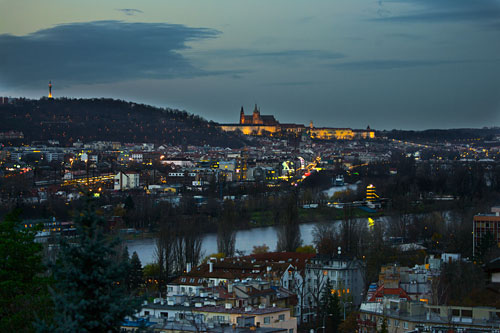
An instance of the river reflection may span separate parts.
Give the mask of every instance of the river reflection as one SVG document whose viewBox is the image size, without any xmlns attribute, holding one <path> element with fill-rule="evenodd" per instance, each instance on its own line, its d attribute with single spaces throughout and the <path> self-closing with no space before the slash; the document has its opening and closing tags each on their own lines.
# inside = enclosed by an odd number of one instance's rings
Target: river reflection
<svg viewBox="0 0 500 333">
<path fill-rule="evenodd" d="M 277 241 L 277 232 L 275 227 L 263 227 L 246 230 L 241 230 L 236 232 L 236 249 L 243 251 L 247 254 L 251 253 L 255 245 L 261 245 L 265 244 L 269 247 L 271 251 L 275 250 Z M 143 265 L 156 261 L 154 257 L 156 238 L 149 238 L 147 239 L 139 239 L 126 241 L 129 253 L 131 254 L 136 251 Z M 210 233 L 203 236 L 202 245 L 203 256 L 209 255 L 217 252 L 217 237 L 216 233 Z M 315 223 L 300 224 L 301 239 L 304 245 L 312 244 L 313 238 L 313 231 Z M 339 221 L 332 221 L 331 223 L 338 227 Z M 360 219 L 360 222 L 366 222 L 366 219 Z"/>
</svg>

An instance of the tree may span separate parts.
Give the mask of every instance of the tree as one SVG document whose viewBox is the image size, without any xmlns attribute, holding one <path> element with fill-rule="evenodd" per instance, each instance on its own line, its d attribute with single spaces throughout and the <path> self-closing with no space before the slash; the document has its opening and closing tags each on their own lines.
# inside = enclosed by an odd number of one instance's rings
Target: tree
<svg viewBox="0 0 500 333">
<path fill-rule="evenodd" d="M 174 272 L 174 250 L 176 238 L 176 233 L 175 224 L 167 221 L 160 221 L 160 229 L 156 245 L 155 253 L 157 268 L 156 276 L 148 276 L 153 280 L 158 281 L 158 287 L 161 293 L 162 292 L 170 275 Z"/>
<path fill-rule="evenodd" d="M 338 328 L 340 324 L 341 320 L 340 300 L 339 299 L 338 292 L 333 288 L 331 283 L 329 279 L 328 279 L 323 288 L 321 302 L 323 321 L 326 325 L 328 332 L 338 332 Z"/>
<path fill-rule="evenodd" d="M 278 232 L 277 251 L 294 252 L 302 243 L 299 225 L 298 212 L 296 197 L 295 195 L 291 195 L 284 200 L 277 216 Z"/>
<path fill-rule="evenodd" d="M 202 223 L 201 216 L 190 217 L 184 215 L 175 228 L 176 233 L 173 245 L 174 267 L 174 272 L 180 272 L 185 269 L 188 263 L 194 266 L 198 264 L 202 258 L 202 253 L 201 249 L 202 245 L 202 237 L 199 226 Z"/>
<path fill-rule="evenodd" d="M 121 324 L 125 317 L 133 315 L 140 309 L 140 301 L 128 295 L 123 278 L 129 266 L 122 260 L 115 249 L 120 241 L 116 239 L 110 242 L 103 232 L 103 220 L 95 214 L 89 201 L 86 207 L 75 220 L 75 226 L 77 230 L 77 237 L 70 243 L 61 239 L 58 258 L 55 264 L 51 265 L 54 281 L 53 299 L 55 306 L 54 324 L 50 325 L 42 322 L 39 326 L 39 331 L 62 332 L 118 332 Z"/>
<path fill-rule="evenodd" d="M 45 269 L 42 263 L 42 246 L 34 241 L 36 229 L 25 229 L 20 225 L 19 216 L 19 211 L 14 211 L 6 216 L 4 221 L 0 223 L 0 332 L 13 332 L 30 331 L 34 329 L 32 324 L 36 317 L 40 318 L 49 319 L 51 315 L 51 307 L 50 296 L 47 288 L 49 279 L 43 276 Z"/>
<path fill-rule="evenodd" d="M 358 325 L 358 321 L 357 321 L 359 314 L 359 312 L 351 312 L 346 318 L 339 326 L 339 332 L 344 333 L 346 333 L 357 332 L 359 328 Z"/>
<path fill-rule="evenodd" d="M 270 248 L 265 244 L 261 245 L 254 245 L 253 247 L 252 254 L 259 254 L 268 253 Z"/>
<path fill-rule="evenodd" d="M 320 224 L 316 224 L 313 230 L 313 241 L 319 254 L 331 255 L 337 253 L 337 249 L 340 244 L 339 237 L 335 230 L 334 226 L 331 224 L 322 223 Z"/>
<path fill-rule="evenodd" d="M 233 256 L 235 251 L 235 236 L 236 212 L 234 202 L 227 199 L 224 203 L 222 214 L 218 221 L 217 228 L 217 240 L 218 252 L 224 254 L 229 257 Z"/>
<path fill-rule="evenodd" d="M 384 317 L 383 320 L 381 327 L 381 329 L 377 332 L 382 333 L 388 333 L 387 318 Z"/>
<path fill-rule="evenodd" d="M 299 246 L 296 250 L 297 253 L 301 253 L 316 254 L 316 249 L 311 245 L 306 245 L 302 246 Z"/>
<path fill-rule="evenodd" d="M 142 265 L 138 255 L 137 252 L 134 251 L 131 258 L 130 262 L 129 281 L 129 290 L 132 292 L 136 291 L 140 287 L 144 280 L 143 273 Z"/>
</svg>

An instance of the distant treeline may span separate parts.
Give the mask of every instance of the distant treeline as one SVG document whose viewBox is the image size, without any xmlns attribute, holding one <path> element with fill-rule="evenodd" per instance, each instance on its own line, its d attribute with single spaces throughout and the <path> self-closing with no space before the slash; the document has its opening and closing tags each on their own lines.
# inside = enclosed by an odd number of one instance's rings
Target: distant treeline
<svg viewBox="0 0 500 333">
<path fill-rule="evenodd" d="M 0 105 L 0 132 L 7 131 L 22 131 L 25 137 L 24 142 L 52 140 L 58 140 L 63 145 L 70 145 L 78 140 L 85 142 L 94 141 L 146 142 L 150 143 L 179 145 L 183 144 L 240 147 L 246 143 L 245 139 L 237 135 L 221 131 L 214 122 L 209 122 L 199 116 L 183 111 L 167 108 L 161 108 L 113 99 L 69 99 L 65 98 L 51 99 L 43 98 L 39 100 L 18 99 L 12 104 Z"/>
<path fill-rule="evenodd" d="M 432 129 L 420 131 L 395 130 L 389 131 L 381 131 L 378 136 L 386 136 L 390 139 L 435 142 L 454 142 L 478 139 L 491 140 L 496 136 L 500 135 L 500 130 L 499 126 L 494 128 L 486 128 L 476 129 L 472 128 L 452 129 Z"/>
</svg>

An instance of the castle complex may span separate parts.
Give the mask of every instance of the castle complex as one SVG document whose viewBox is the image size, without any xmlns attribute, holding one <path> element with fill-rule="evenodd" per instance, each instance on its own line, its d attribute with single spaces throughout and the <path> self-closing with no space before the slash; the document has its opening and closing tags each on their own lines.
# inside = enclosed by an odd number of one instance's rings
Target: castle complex
<svg viewBox="0 0 500 333">
<path fill-rule="evenodd" d="M 375 132 L 368 127 L 366 130 L 356 130 L 349 128 L 338 128 L 314 127 L 312 121 L 308 127 L 301 124 L 282 124 L 277 121 L 273 115 L 261 115 L 259 108 L 255 105 L 252 115 L 245 115 L 243 107 L 241 107 L 240 114 L 240 120 L 238 124 L 221 124 L 220 128 L 225 131 L 240 131 L 246 135 L 273 135 L 277 133 L 293 133 L 297 135 L 306 134 L 312 138 L 330 140 L 332 139 L 343 140 L 362 139 L 375 138 Z"/>
</svg>

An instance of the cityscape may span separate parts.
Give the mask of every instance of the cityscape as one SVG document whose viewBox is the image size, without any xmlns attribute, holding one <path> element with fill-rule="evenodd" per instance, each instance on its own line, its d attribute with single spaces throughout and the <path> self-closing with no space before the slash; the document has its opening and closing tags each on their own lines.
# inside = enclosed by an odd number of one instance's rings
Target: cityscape
<svg viewBox="0 0 500 333">
<path fill-rule="evenodd" d="M 57 0 L 47 2 L 55 9 L 42 18 L 35 11 L 46 12 L 36 1 L 28 0 L 31 9 L 23 23 L 15 19 L 22 14 L 17 4 L 0 4 L 6 24 L 0 28 L 0 166 L 0 332 L 322 333 L 429 332 L 500 332 L 500 116 L 498 87 L 499 59 L 487 58 L 496 51 L 500 5 L 496 0 L 473 4 L 460 0 L 438 4 L 425 0 L 322 3 L 299 4 L 295 2 L 215 3 L 147 0 L 143 3 L 111 1 L 107 4 L 63 4 Z M 332 23 L 338 30 L 326 34 Z"/>
</svg>

